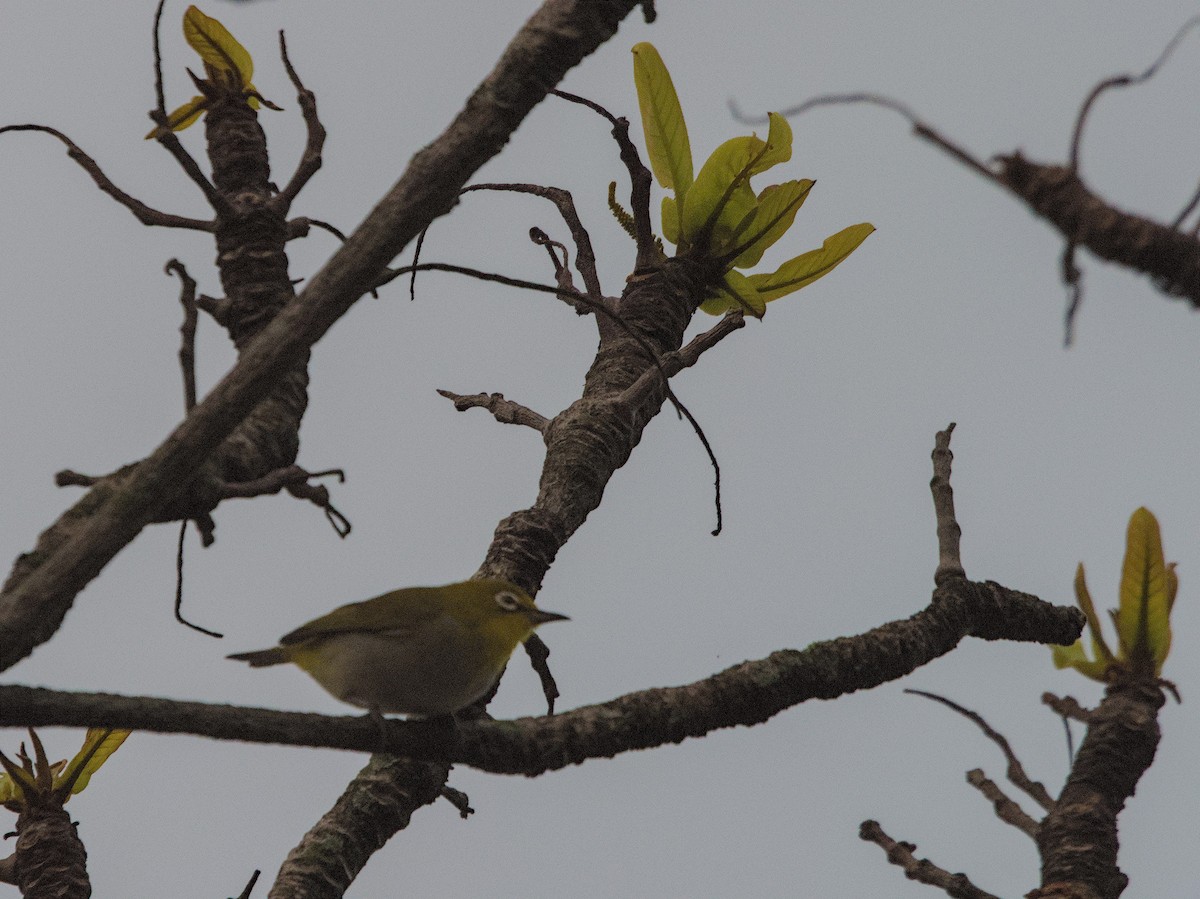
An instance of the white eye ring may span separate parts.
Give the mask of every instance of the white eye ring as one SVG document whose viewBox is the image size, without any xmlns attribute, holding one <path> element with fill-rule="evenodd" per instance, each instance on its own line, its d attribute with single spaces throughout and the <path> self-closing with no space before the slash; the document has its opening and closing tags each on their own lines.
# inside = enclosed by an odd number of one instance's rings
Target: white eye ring
<svg viewBox="0 0 1200 899">
<path fill-rule="evenodd" d="M 500 609 L 507 612 L 516 612 L 521 608 L 521 604 L 517 595 L 510 591 L 502 591 L 495 594 L 494 600 Z"/>
</svg>

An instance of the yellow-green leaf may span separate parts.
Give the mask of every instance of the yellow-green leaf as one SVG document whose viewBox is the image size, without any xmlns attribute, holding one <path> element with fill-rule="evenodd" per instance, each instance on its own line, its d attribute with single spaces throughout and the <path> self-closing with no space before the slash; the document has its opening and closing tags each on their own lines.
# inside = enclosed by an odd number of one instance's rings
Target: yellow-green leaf
<svg viewBox="0 0 1200 899">
<path fill-rule="evenodd" d="M 183 20 L 183 32 L 186 40 L 207 64 L 218 70 L 236 76 L 243 87 L 252 85 L 253 63 L 250 54 L 228 31 L 219 21 L 204 14 L 193 4 L 185 12 Z"/>
<path fill-rule="evenodd" d="M 804 287 L 830 272 L 856 249 L 875 229 L 867 222 L 845 228 L 824 240 L 822 248 L 800 255 L 784 263 L 773 273 L 752 275 L 749 279 L 767 302 L 777 299 Z"/>
<path fill-rule="evenodd" d="M 749 184 L 749 178 L 752 167 L 767 151 L 767 145 L 755 135 L 732 138 L 720 145 L 703 165 L 690 191 L 681 216 L 681 234 L 687 240 L 693 240 L 719 207 L 720 212 L 715 221 L 708 249 L 718 255 L 717 247 L 731 236 L 734 229 L 755 206 L 757 201 Z"/>
<path fill-rule="evenodd" d="M 187 102 L 171 112 L 167 117 L 168 127 L 173 131 L 182 131 L 197 121 L 205 110 L 205 97 L 197 95 Z M 144 138 L 150 139 L 158 135 L 158 128 L 154 128 Z"/>
<path fill-rule="evenodd" d="M 1172 562 L 1167 565 L 1168 595 L 1168 613 L 1172 610 L 1178 589 L 1178 578 L 1176 572 L 1177 563 Z"/>
<path fill-rule="evenodd" d="M 661 213 L 662 236 L 669 242 L 677 245 L 680 239 L 679 228 L 678 208 L 674 197 L 664 196 L 662 200 Z"/>
<path fill-rule="evenodd" d="M 678 98 L 669 73 L 655 47 L 647 42 L 640 42 L 632 48 L 634 60 L 634 77 L 651 168 L 660 185 L 674 191 L 681 206 L 693 180 L 693 163 L 686 125 Z"/>
<path fill-rule="evenodd" d="M 4 763 L 5 773 L 0 773 L 0 804 L 19 803 L 23 800 L 26 791 L 36 792 L 36 784 L 33 776 L 11 762 L 0 753 L 0 758 Z"/>
<path fill-rule="evenodd" d="M 753 175 L 763 172 L 776 165 L 790 160 L 792 153 L 793 134 L 789 123 L 784 117 L 772 112 L 768 113 L 769 127 L 766 151 L 753 165 L 749 174 Z"/>
<path fill-rule="evenodd" d="M 72 795 L 81 792 L 88 784 L 93 773 L 98 770 L 125 740 L 131 731 L 105 728 L 89 728 L 82 747 L 70 761 L 62 774 L 56 780 L 63 781 L 73 776 L 77 768 L 82 768 L 71 790 Z"/>
<path fill-rule="evenodd" d="M 1124 656 L 1130 663 L 1135 673 L 1158 675 L 1170 648 L 1171 636 L 1169 622 L 1170 590 L 1157 519 L 1143 506 L 1133 513 L 1128 526 L 1126 554 L 1122 570 L 1119 606 L 1115 620 Z"/>
<path fill-rule="evenodd" d="M 746 247 L 731 264 L 738 268 L 748 268 L 758 264 L 766 250 L 778 241 L 794 222 L 795 217 L 815 182 L 809 179 L 768 186 L 758 195 L 756 214 L 749 226 L 739 237 L 739 246 Z"/>
<path fill-rule="evenodd" d="M 1078 606 L 1084 612 L 1094 651 L 1098 659 L 1102 659 L 1106 662 L 1112 662 L 1115 657 L 1104 638 L 1101 628 L 1100 621 L 1086 584 L 1084 564 L 1078 563 L 1074 583 L 1074 588 Z"/>
<path fill-rule="evenodd" d="M 1054 666 L 1060 669 L 1068 667 L 1074 668 L 1086 676 L 1101 682 L 1105 682 L 1108 665 L 1103 659 L 1090 660 L 1087 656 L 1083 646 L 1082 640 L 1077 640 L 1075 644 L 1068 646 L 1051 646 Z"/>
<path fill-rule="evenodd" d="M 719 315 L 739 309 L 757 318 L 761 318 L 765 312 L 765 302 L 747 277 L 736 271 L 730 270 L 724 274 L 723 281 L 717 289 L 717 294 L 707 299 L 701 304 L 700 309 L 708 314 Z"/>
</svg>

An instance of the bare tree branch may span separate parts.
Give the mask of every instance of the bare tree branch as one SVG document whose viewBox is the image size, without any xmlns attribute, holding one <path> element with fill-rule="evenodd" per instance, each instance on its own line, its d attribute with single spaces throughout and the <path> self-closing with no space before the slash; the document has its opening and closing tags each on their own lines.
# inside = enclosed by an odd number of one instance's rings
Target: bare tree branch
<svg viewBox="0 0 1200 899">
<path fill-rule="evenodd" d="M 465 395 L 460 395 L 444 389 L 438 389 L 437 393 L 453 402 L 457 411 L 464 411 L 471 408 L 483 408 L 490 412 L 498 422 L 522 425 L 532 428 L 540 433 L 544 432 L 550 420 L 523 405 L 507 399 L 500 393 Z"/>
<path fill-rule="evenodd" d="M 322 151 L 326 137 L 326 132 L 317 114 L 315 94 L 305 87 L 295 70 L 288 55 L 285 34 L 281 29 L 279 33 L 281 56 L 290 80 L 298 92 L 298 100 L 307 129 L 307 137 L 306 144 L 296 170 L 287 184 L 274 201 L 281 204 L 285 210 L 290 207 L 297 195 L 322 166 Z"/>
<path fill-rule="evenodd" d="M 990 726 L 982 716 L 938 694 L 916 689 L 905 689 L 906 693 L 922 696 L 949 707 L 978 726 L 985 735 L 1000 748 L 1007 762 L 1006 777 L 1016 786 L 1028 795 L 1048 813 L 1054 808 L 1054 801 L 1042 783 L 1033 780 L 1028 776 L 1008 741 L 1003 735 Z"/>
<path fill-rule="evenodd" d="M 678 742 L 723 728 L 760 724 L 781 711 L 812 699 L 828 699 L 895 680 L 952 650 L 965 636 L 1062 644 L 1073 642 L 1082 628 L 1082 616 L 1076 608 L 1058 607 L 990 582 L 979 584 L 962 579 L 937 587 L 930 605 L 907 619 L 887 623 L 858 636 L 818 642 L 802 650 L 780 650 L 763 659 L 743 663 L 686 686 L 645 690 L 550 717 L 519 719 L 510 723 L 462 722 L 455 733 L 428 721 L 387 722 L 387 751 L 413 758 L 447 761 L 497 773 L 535 775 L 596 758 Z M 64 692 L 9 685 L 0 689 L 0 726 L 105 726 L 169 733 L 189 733 L 216 738 L 367 751 L 379 748 L 378 724 L 367 717 L 333 717 L 148 698 Z"/>
<path fill-rule="evenodd" d="M 1036 839 L 1039 826 L 1038 822 L 1024 811 L 1019 804 L 1006 795 L 995 782 L 987 778 L 981 769 L 977 768 L 967 772 L 966 777 L 967 782 L 978 790 L 992 803 L 997 816 L 1001 820 L 1020 830 L 1032 839 Z"/>
<path fill-rule="evenodd" d="M 50 134 L 66 145 L 68 156 L 84 169 L 100 189 L 126 208 L 144 225 L 196 230 L 212 233 L 216 227 L 215 221 L 195 219 L 166 213 L 148 206 L 120 189 L 107 177 L 94 160 L 63 133 L 51 127 L 35 124 L 20 124 L 0 127 L 0 133 L 28 131 Z"/>
<path fill-rule="evenodd" d="M 874 843 L 884 850 L 889 862 L 901 868 L 909 879 L 940 888 L 953 899 L 997 899 L 999 898 L 976 887 L 964 873 L 952 874 L 927 859 L 915 859 L 916 844 L 895 841 L 884 832 L 877 821 L 867 820 L 860 825 L 859 835 L 862 840 Z"/>
</svg>

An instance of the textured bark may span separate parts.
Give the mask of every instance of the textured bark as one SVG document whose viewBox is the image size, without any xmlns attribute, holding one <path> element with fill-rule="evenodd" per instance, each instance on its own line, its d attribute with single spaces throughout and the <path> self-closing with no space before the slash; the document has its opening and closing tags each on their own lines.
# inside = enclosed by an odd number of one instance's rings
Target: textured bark
<svg viewBox="0 0 1200 899">
<path fill-rule="evenodd" d="M 1200 307 L 1200 242 L 1195 234 L 1189 234 L 1113 207 L 1091 192 L 1070 167 L 1036 164 L 1017 154 L 998 158 L 1001 168 L 997 179 L 1027 202 L 1034 212 L 1051 223 L 1070 241 L 1087 248 L 1100 258 L 1123 265 L 1150 276 L 1162 291 L 1188 299 L 1194 307 Z"/>
<path fill-rule="evenodd" d="M 1053 809 L 1042 823 L 1037 840 L 1042 859 L 1042 888 L 1029 896 L 1066 897 L 1070 899 L 1117 899 L 1128 884 L 1128 878 L 1117 868 L 1118 842 L 1117 818 L 1144 773 L 1152 764 L 1160 737 L 1157 715 L 1165 700 L 1161 689 L 1154 684 L 1132 684 L 1110 687 L 1103 702 L 1089 716 L 1088 732 L 1080 747 L 1067 782 Z"/>
<path fill-rule="evenodd" d="M 31 797 L 30 806 L 18 814 L 16 829 L 15 862 L 16 881 L 23 899 L 88 899 L 92 892 L 86 869 L 86 852 L 67 813 L 58 802 Z"/>
<path fill-rule="evenodd" d="M 288 855 L 275 882 L 268 893 L 268 899 L 339 899 L 369 858 L 396 832 L 406 826 L 415 810 L 436 800 L 449 772 L 449 766 L 425 763 L 388 755 L 375 755 L 333 806 Z"/>
<path fill-rule="evenodd" d="M 658 357 L 679 349 L 688 323 L 703 297 L 703 282 L 710 275 L 688 260 L 669 260 L 633 276 L 618 304 L 618 313 L 630 331 L 617 329 L 603 338 L 585 381 L 582 396 L 550 422 L 544 432 L 546 452 L 535 505 L 511 514 L 499 523 L 478 576 L 505 578 L 535 593 L 559 550 L 599 504 L 610 478 L 629 458 L 648 422 L 660 411 L 667 389 L 661 377 L 647 390 L 633 393 L 630 389 L 655 366 L 651 351 Z"/>
</svg>

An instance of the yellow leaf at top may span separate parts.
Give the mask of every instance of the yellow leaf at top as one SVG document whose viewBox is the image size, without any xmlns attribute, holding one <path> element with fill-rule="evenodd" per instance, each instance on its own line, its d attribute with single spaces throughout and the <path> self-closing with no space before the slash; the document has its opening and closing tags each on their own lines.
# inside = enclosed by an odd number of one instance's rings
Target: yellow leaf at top
<svg viewBox="0 0 1200 899">
<path fill-rule="evenodd" d="M 767 302 L 772 301 L 802 288 L 827 274 L 848 257 L 875 229 L 868 222 L 844 228 L 824 241 L 822 248 L 800 255 L 784 263 L 774 273 L 750 275 L 749 279 Z"/>
<path fill-rule="evenodd" d="M 1171 636 L 1169 621 L 1171 593 L 1158 522 L 1148 510 L 1143 507 L 1133 513 L 1128 526 L 1126 554 L 1122 570 L 1119 607 L 1115 619 L 1123 655 L 1136 673 L 1158 675 L 1170 648 Z"/>
<path fill-rule="evenodd" d="M 207 16 L 192 4 L 185 12 L 183 20 L 183 32 L 186 40 L 208 65 L 220 71 L 236 75 L 243 87 L 251 86 L 253 74 L 253 63 L 250 54 L 228 31 L 217 19 Z"/>
<path fill-rule="evenodd" d="M 693 163 L 686 125 L 676 91 L 667 68 L 655 47 L 647 42 L 640 42 L 632 48 L 634 60 L 634 76 L 651 169 L 660 185 L 675 192 L 677 201 L 682 205 L 693 180 Z"/>
<path fill-rule="evenodd" d="M 82 747 L 69 762 L 59 780 L 64 780 L 74 775 L 77 768 L 83 767 L 71 790 L 72 795 L 81 792 L 88 784 L 93 773 L 98 770 L 125 740 L 131 731 L 106 728 L 89 728 Z"/>
</svg>

